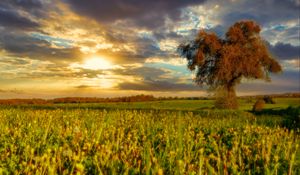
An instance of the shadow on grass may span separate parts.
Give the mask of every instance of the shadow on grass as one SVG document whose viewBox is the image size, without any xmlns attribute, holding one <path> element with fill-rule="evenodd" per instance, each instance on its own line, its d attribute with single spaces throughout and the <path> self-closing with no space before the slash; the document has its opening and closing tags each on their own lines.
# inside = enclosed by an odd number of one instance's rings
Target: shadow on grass
<svg viewBox="0 0 300 175">
<path fill-rule="evenodd" d="M 300 107 L 295 107 L 289 106 L 288 108 L 284 109 L 272 108 L 274 109 L 264 109 L 260 111 L 248 111 L 253 114 L 258 117 L 256 118 L 258 119 L 263 116 L 271 116 L 271 118 L 266 119 L 265 123 L 268 120 L 273 120 L 277 117 L 277 119 L 280 118 L 280 122 L 276 124 L 278 124 L 283 127 L 285 127 L 289 129 L 300 129 Z M 269 121 L 272 122 L 274 123 L 274 121 Z"/>
</svg>

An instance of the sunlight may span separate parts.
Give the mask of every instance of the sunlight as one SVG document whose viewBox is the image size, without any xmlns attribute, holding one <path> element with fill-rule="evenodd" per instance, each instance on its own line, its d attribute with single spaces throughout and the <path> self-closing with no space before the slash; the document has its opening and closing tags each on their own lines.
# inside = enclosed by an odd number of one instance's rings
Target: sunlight
<svg viewBox="0 0 300 175">
<path fill-rule="evenodd" d="M 89 59 L 88 59 L 80 66 L 83 68 L 95 70 L 103 69 L 101 70 L 107 69 L 111 69 L 113 66 L 108 60 L 102 57 L 94 57 Z"/>
</svg>

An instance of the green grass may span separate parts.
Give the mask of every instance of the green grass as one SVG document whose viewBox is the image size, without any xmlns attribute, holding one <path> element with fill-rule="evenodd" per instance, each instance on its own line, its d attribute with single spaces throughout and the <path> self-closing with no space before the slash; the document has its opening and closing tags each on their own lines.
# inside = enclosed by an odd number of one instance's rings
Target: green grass
<svg viewBox="0 0 300 175">
<path fill-rule="evenodd" d="M 102 109 L 135 109 L 140 110 L 138 109 L 147 110 L 166 110 L 189 111 L 195 111 L 210 110 L 214 108 L 214 100 L 172 100 L 168 101 L 161 101 L 139 102 L 123 102 L 103 103 L 99 103 L 65 104 L 57 104 L 35 105 L 20 105 L 16 107 L 26 107 L 40 109 L 47 109 L 66 108 L 70 109 L 71 108 L 79 108 Z M 275 100 L 276 104 L 266 104 L 265 109 L 284 109 L 290 106 L 299 107 L 300 105 L 300 98 L 277 98 L 273 100 Z M 255 100 L 249 101 L 245 99 L 239 99 L 239 110 L 247 111 L 251 110 Z"/>
<path fill-rule="evenodd" d="M 249 112 L 253 105 L 244 100 L 240 100 L 240 110 L 216 110 L 212 109 L 213 100 L 199 100 L 191 101 L 187 100 L 152 102 L 118 103 L 84 104 L 27 105 L 17 106 L 0 106 L 0 174 L 229 174 L 300 174 L 299 127 L 299 99 L 275 99 L 277 103 L 272 105 L 267 105 L 265 110 L 258 113 Z"/>
</svg>

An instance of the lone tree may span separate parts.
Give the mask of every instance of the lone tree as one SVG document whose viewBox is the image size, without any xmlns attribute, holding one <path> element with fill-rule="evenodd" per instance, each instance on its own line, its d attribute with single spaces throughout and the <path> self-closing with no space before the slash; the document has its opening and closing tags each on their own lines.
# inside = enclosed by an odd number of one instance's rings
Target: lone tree
<svg viewBox="0 0 300 175">
<path fill-rule="evenodd" d="M 198 85 L 206 85 L 217 93 L 216 107 L 221 108 L 236 109 L 238 106 L 235 90 L 236 85 L 241 82 L 242 78 L 251 79 L 265 79 L 266 81 L 270 81 L 269 73 L 274 73 L 281 72 L 281 67 L 277 61 L 270 55 L 263 39 L 259 35 L 261 28 L 255 21 L 240 21 L 231 26 L 227 32 L 225 38 L 219 38 L 215 33 L 211 33 L 201 30 L 196 38 L 192 41 L 186 44 L 179 45 L 178 49 L 182 57 L 186 58 L 188 62 L 188 69 L 192 71 L 196 71 L 196 76 L 194 80 Z"/>
</svg>

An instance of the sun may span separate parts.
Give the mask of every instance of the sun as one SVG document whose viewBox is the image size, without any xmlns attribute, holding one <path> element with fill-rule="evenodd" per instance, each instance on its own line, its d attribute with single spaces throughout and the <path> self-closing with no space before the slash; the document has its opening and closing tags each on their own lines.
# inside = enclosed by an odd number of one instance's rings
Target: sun
<svg viewBox="0 0 300 175">
<path fill-rule="evenodd" d="M 108 61 L 109 60 L 102 57 L 91 57 L 93 58 L 86 59 L 86 60 L 81 66 L 82 68 L 94 70 L 98 70 L 102 69 L 100 70 L 111 69 L 113 67 L 112 63 Z"/>
</svg>

